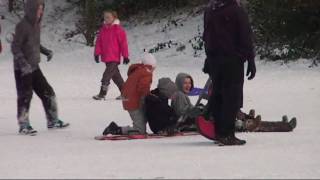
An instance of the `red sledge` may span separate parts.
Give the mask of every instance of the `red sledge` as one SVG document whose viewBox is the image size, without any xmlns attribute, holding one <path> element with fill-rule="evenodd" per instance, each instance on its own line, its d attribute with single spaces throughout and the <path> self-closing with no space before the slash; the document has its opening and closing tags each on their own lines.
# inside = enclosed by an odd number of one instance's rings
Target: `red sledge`
<svg viewBox="0 0 320 180">
<path fill-rule="evenodd" d="M 215 127 L 215 125 L 213 121 L 209 121 L 204 118 L 203 116 L 199 116 L 196 120 L 196 123 L 199 133 L 203 136 L 210 140 L 215 140 L 216 136 Z"/>
<path fill-rule="evenodd" d="M 193 136 L 199 135 L 199 133 L 195 132 L 189 132 L 187 133 L 178 133 L 172 136 L 160 135 L 156 134 L 140 135 L 117 135 L 97 136 L 96 135 L 95 140 L 106 141 L 115 141 L 132 140 L 136 140 L 153 139 L 171 138 L 176 137 Z"/>
</svg>

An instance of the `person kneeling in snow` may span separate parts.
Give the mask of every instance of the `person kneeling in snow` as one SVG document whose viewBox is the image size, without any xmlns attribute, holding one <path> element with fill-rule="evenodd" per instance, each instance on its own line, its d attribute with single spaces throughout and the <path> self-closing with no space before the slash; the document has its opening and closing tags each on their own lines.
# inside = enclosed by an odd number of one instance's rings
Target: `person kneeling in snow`
<svg viewBox="0 0 320 180">
<path fill-rule="evenodd" d="M 43 0 L 27 0 L 25 7 L 25 16 L 16 27 L 14 39 L 12 43 L 12 51 L 14 59 L 14 70 L 18 100 L 18 113 L 17 117 L 20 128 L 18 133 L 25 135 L 31 135 L 37 133 L 30 124 L 29 117 L 29 112 L 33 91 L 39 96 L 45 109 L 47 120 L 47 126 L 49 129 L 56 128 L 63 128 L 70 125 L 58 119 L 58 112 L 55 92 L 44 76 L 39 66 L 40 60 L 40 53 L 45 54 L 50 62 L 53 55 L 52 51 L 47 49 L 40 45 L 40 25 L 44 9 L 44 4 Z"/>
<path fill-rule="evenodd" d="M 142 60 L 142 64 L 137 64 L 131 65 L 128 71 L 128 80 L 124 83 L 122 91 L 123 105 L 124 109 L 128 111 L 131 118 L 133 122 L 133 127 L 119 127 L 115 122 L 111 122 L 109 126 L 104 130 L 103 135 L 109 135 L 107 134 L 118 135 L 127 135 L 132 133 L 137 134 L 146 134 L 146 127 L 147 121 L 145 116 L 144 105 L 144 100 L 147 95 L 150 94 L 150 90 L 152 82 L 153 72 L 156 67 L 156 61 L 155 57 L 151 54 L 145 54 Z"/>
</svg>

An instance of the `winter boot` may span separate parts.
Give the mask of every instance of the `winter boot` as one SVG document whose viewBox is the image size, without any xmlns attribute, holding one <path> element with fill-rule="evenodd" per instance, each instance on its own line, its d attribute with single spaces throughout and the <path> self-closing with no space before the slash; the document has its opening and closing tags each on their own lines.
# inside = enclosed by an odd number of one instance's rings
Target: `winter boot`
<svg viewBox="0 0 320 180">
<path fill-rule="evenodd" d="M 35 136 L 37 133 L 37 131 L 32 128 L 33 127 L 29 125 L 25 127 L 20 127 L 19 132 L 20 135 L 24 135 Z"/>
<path fill-rule="evenodd" d="M 289 123 L 289 124 L 292 129 L 292 130 L 296 128 L 297 124 L 297 119 L 296 118 L 292 118 L 292 119 Z"/>
<path fill-rule="evenodd" d="M 237 138 L 233 135 L 225 137 L 217 137 L 216 141 L 219 146 L 238 146 L 245 145 L 246 143 L 246 141 L 242 140 L 241 140 Z"/>
<path fill-rule="evenodd" d="M 66 123 L 60 120 L 58 120 L 52 123 L 49 123 L 48 125 L 48 129 L 63 129 L 68 127 L 71 125 L 68 123 Z"/>
<path fill-rule="evenodd" d="M 289 122 L 288 116 L 286 115 L 285 114 L 282 118 L 282 122 L 287 123 Z"/>
<path fill-rule="evenodd" d="M 178 133 L 178 131 L 175 125 L 171 125 L 173 126 L 170 126 L 166 128 L 161 131 L 160 130 L 157 134 L 165 136 L 173 136 Z"/>
<path fill-rule="evenodd" d="M 249 119 L 245 120 L 244 127 L 245 125 L 245 130 L 249 132 L 254 132 L 258 130 L 256 129 L 258 129 L 261 122 L 261 116 L 259 115 L 254 119 Z"/>
<path fill-rule="evenodd" d="M 120 135 L 124 134 L 122 132 L 121 126 L 120 128 L 115 122 L 111 122 L 108 126 L 103 132 L 103 135 L 110 135 L 108 134 L 115 135 Z"/>
<path fill-rule="evenodd" d="M 248 117 L 246 118 L 250 118 L 254 119 L 256 117 L 256 113 L 254 109 L 251 109 L 249 112 Z"/>
<path fill-rule="evenodd" d="M 93 97 L 94 100 L 105 100 L 105 96 L 107 95 L 108 87 L 109 86 L 101 86 L 100 91 L 98 95 L 94 96 Z"/>
<path fill-rule="evenodd" d="M 238 138 L 234 135 L 233 137 L 235 141 L 235 144 L 239 145 L 243 145 L 247 143 L 246 142 L 245 140 L 242 140 Z"/>
</svg>

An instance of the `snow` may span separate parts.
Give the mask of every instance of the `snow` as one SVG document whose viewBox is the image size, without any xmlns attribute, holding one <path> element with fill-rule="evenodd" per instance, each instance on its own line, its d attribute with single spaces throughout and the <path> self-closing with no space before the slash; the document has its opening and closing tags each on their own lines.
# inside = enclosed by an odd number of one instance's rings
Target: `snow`
<svg viewBox="0 0 320 180">
<path fill-rule="evenodd" d="M 129 116 L 122 108 L 121 102 L 112 100 L 97 102 L 90 98 L 98 92 L 100 78 L 104 69 L 103 64 L 96 64 L 92 58 L 93 49 L 73 42 L 58 42 L 63 27 L 73 28 L 70 23 L 64 23 L 73 21 L 71 15 L 63 18 L 64 20 L 53 25 L 46 25 L 43 31 L 43 43 L 54 50 L 55 54 L 52 62 L 46 62 L 44 57 L 41 64 L 42 70 L 57 93 L 60 116 L 64 121 L 70 122 L 72 126 L 67 130 L 47 131 L 45 117 L 40 100 L 34 95 L 30 114 L 32 126 L 39 131 L 39 135 L 34 137 L 27 137 L 18 135 L 16 117 L 16 96 L 12 60 L 8 44 L 4 42 L 5 51 L 0 56 L 0 160 L 0 178 L 148 178 L 152 179 L 175 178 L 280 178 L 292 179 L 320 178 L 320 146 L 318 136 L 320 132 L 319 128 L 320 106 L 320 73 L 319 68 L 308 68 L 310 61 L 302 60 L 292 63 L 283 65 L 277 62 L 257 61 L 258 73 L 255 81 L 247 81 L 245 87 L 245 111 L 254 108 L 265 120 L 276 121 L 281 120 L 281 116 L 286 114 L 290 117 L 298 117 L 298 126 L 293 133 L 244 133 L 236 135 L 247 140 L 248 144 L 242 147 L 218 147 L 201 136 L 168 138 L 167 139 L 109 142 L 94 141 L 93 137 L 101 133 L 106 126 L 112 121 L 125 125 L 131 124 Z M 174 29 L 164 33 L 157 31 L 162 26 L 164 22 L 134 27 L 127 25 L 132 61 L 136 62 L 143 49 L 152 46 L 156 43 L 172 39 L 183 43 L 198 33 L 197 29 L 201 22 L 201 14 L 188 19 L 183 27 Z M 201 88 L 205 83 L 208 77 L 201 72 L 204 56 L 193 57 L 192 47 L 188 46 L 184 52 L 176 52 L 174 48 L 155 54 L 159 62 L 155 73 L 153 87 L 155 87 L 160 77 L 169 77 L 173 79 L 180 72 L 190 73 L 196 81 L 196 86 Z M 8 32 L 13 27 L 13 23 L 7 19 L 1 22 L 4 32 Z M 108 98 L 116 97 L 119 93 L 116 87 L 112 85 Z M 121 73 L 125 76 L 128 66 L 120 65 Z M 60 4 L 52 3 L 52 7 Z M 191 98 L 194 103 L 197 98 Z"/>
</svg>

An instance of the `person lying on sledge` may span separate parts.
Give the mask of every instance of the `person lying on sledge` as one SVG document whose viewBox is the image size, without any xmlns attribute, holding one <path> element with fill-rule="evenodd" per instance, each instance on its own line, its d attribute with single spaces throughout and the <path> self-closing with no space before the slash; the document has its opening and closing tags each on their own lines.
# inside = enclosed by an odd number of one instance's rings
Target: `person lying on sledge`
<svg viewBox="0 0 320 180">
<path fill-rule="evenodd" d="M 178 127 L 180 131 L 196 131 L 195 119 L 202 114 L 205 114 L 208 105 L 205 107 L 201 104 L 194 106 L 189 99 L 188 95 L 194 87 L 194 81 L 192 77 L 188 74 L 184 73 L 180 73 L 176 78 L 176 84 L 179 91 L 175 95 L 172 100 L 171 106 L 179 117 L 178 123 L 177 127 Z M 292 118 L 289 122 L 288 116 L 284 116 L 282 121 L 272 122 L 266 121 L 262 121 L 260 115 L 256 116 L 255 114 L 255 110 L 250 110 L 249 114 L 244 113 L 240 109 L 235 122 L 236 127 L 236 131 L 241 132 L 289 132 L 294 130 L 297 124 L 296 118 Z M 213 86 L 209 86 L 209 91 L 214 94 L 210 89 Z"/>
</svg>

